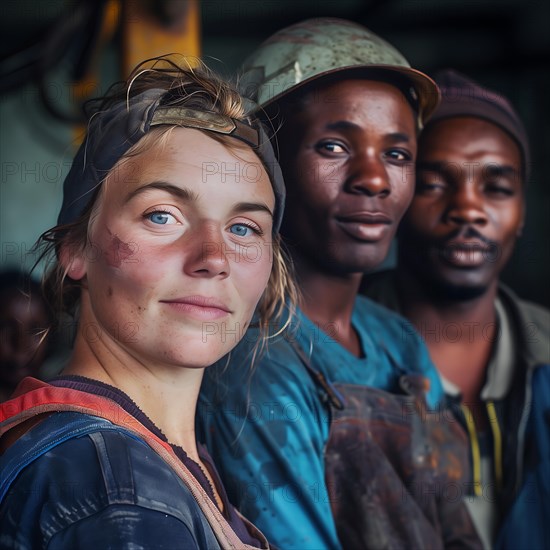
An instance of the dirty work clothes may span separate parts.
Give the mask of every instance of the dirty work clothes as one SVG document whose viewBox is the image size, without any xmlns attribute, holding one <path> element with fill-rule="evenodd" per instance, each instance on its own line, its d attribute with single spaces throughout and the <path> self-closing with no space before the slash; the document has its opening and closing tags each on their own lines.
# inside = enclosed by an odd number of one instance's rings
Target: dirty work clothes
<svg viewBox="0 0 550 550">
<path fill-rule="evenodd" d="M 541 548 L 550 546 L 550 522 L 540 520 L 550 492 L 550 389 L 548 372 L 550 360 L 550 311 L 538 305 L 520 299 L 507 287 L 500 282 L 495 303 L 498 331 L 486 371 L 486 380 L 480 396 L 492 420 L 490 429 L 481 437 L 475 426 L 470 426 L 472 472 L 473 479 L 466 487 L 468 495 L 466 501 L 487 548 L 493 548 L 497 539 L 501 548 Z M 400 312 L 401 306 L 397 289 L 395 270 L 377 273 L 366 279 L 364 286 L 366 294 L 392 310 Z M 449 383 L 445 383 L 445 390 L 458 418 L 465 424 L 468 418 L 460 411 L 460 392 Z"/>
<path fill-rule="evenodd" d="M 275 545 L 285 549 L 340 548 L 325 479 L 324 453 L 329 436 L 330 418 L 325 396 L 299 358 L 293 346 L 294 341 L 310 359 L 312 367 L 321 373 L 328 381 L 370 386 L 391 391 L 397 390 L 400 376 L 406 372 L 423 374 L 431 382 L 428 397 L 429 406 L 435 408 L 443 397 L 443 391 L 437 374 L 419 337 L 407 321 L 366 299 L 358 296 L 353 313 L 352 323 L 358 335 L 363 353 L 361 359 L 353 356 L 333 339 L 334 325 L 318 327 L 299 311 L 288 332 L 268 342 L 267 349 L 250 372 L 250 361 L 258 336 L 257 329 L 249 329 L 239 346 L 232 352 L 229 366 L 225 359 L 207 370 L 199 402 L 198 421 L 198 438 L 204 440 L 219 469 L 230 498 L 239 509 L 261 528 Z"/>
<path fill-rule="evenodd" d="M 468 479 L 467 439 L 464 432 L 452 416 L 446 417 L 441 410 L 428 411 L 425 405 L 425 378 L 415 374 L 403 374 L 399 380 L 399 391 L 390 392 L 355 384 L 334 383 L 330 386 L 314 375 L 322 391 L 326 391 L 326 402 L 330 404 L 331 420 L 329 437 L 325 450 L 325 478 L 340 544 L 347 550 L 410 548 L 450 549 L 481 548 L 472 520 L 463 502 L 460 488 Z M 307 358 L 297 346 L 296 351 L 309 371 L 313 370 Z"/>
<path fill-rule="evenodd" d="M 222 513 L 187 466 L 189 462 L 163 438 L 144 416 L 124 393 L 103 384 L 99 389 L 114 395 L 113 399 L 67 387 L 58 387 L 27 377 L 18 387 L 19 395 L 0 405 L 0 443 L 3 451 L 0 457 L 0 548 L 77 548 L 81 549 L 110 548 L 254 548 L 243 542 L 230 526 L 239 520 L 233 511 Z M 263 548 L 268 546 L 261 533 L 241 518 L 239 523 L 247 530 L 246 539 Z M 26 421 L 42 420 L 25 431 Z M 93 380 L 85 383 L 81 380 L 76 385 L 94 387 Z M 142 424 L 135 418 L 141 415 Z M 128 412 L 133 409 L 137 416 Z"/>
<path fill-rule="evenodd" d="M 437 411 L 432 414 L 423 409 L 421 399 L 416 400 L 415 390 L 422 390 L 422 385 L 417 383 L 413 377 L 403 375 L 403 396 L 364 386 L 341 384 L 334 385 L 344 399 L 345 405 L 343 409 L 334 408 L 329 439 L 325 454 L 327 486 L 331 489 L 331 503 L 340 542 L 345 550 L 405 548 L 458 549 L 482 547 L 470 515 L 463 501 L 461 487 L 468 478 L 467 442 L 463 431 L 455 420 L 450 422 Z"/>
</svg>

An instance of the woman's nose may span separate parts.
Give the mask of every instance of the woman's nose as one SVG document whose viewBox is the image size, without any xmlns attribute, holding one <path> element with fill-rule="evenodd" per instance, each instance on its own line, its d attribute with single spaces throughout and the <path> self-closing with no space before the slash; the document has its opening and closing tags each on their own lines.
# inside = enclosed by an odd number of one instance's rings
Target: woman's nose
<svg viewBox="0 0 550 550">
<path fill-rule="evenodd" d="M 228 257 L 232 253 L 223 237 L 222 230 L 217 224 L 204 223 L 200 230 L 194 232 L 187 242 L 190 246 L 189 253 L 185 255 L 185 262 L 184 271 L 189 275 L 195 277 L 227 277 L 230 272 L 230 265 Z"/>
</svg>

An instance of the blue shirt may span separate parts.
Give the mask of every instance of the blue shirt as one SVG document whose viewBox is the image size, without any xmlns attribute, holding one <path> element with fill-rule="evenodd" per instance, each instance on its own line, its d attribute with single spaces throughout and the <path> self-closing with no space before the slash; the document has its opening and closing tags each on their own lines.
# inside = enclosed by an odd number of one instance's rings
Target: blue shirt
<svg viewBox="0 0 550 550">
<path fill-rule="evenodd" d="M 443 399 L 443 392 L 438 375 L 418 334 L 405 319 L 364 297 L 357 297 L 351 321 L 360 340 L 363 356 L 358 359 L 333 339 L 335 324 L 318 327 L 299 310 L 290 330 L 268 341 L 264 354 L 258 354 L 252 366 L 259 331 L 251 327 L 231 355 L 207 370 L 199 402 L 198 421 L 199 438 L 204 441 L 217 464 L 230 498 L 243 514 L 260 528 L 271 542 L 284 549 L 301 549 L 340 548 L 334 523 L 324 473 L 324 449 L 329 437 L 330 422 L 329 411 L 316 385 L 291 344 L 293 338 L 309 358 L 313 368 L 323 373 L 328 381 L 371 386 L 390 391 L 395 390 L 399 375 L 406 373 L 421 373 L 431 381 L 427 404 L 434 409 Z"/>
</svg>

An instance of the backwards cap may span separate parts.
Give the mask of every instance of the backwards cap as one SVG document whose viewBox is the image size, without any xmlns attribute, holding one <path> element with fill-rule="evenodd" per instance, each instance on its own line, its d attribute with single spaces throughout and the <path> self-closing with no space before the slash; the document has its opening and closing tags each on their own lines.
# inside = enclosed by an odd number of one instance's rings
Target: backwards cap
<svg viewBox="0 0 550 550">
<path fill-rule="evenodd" d="M 269 176 L 276 199 L 273 227 L 274 234 L 279 230 L 283 215 L 285 190 L 282 174 L 270 142 L 260 123 L 234 119 L 220 114 L 188 108 L 183 106 L 163 105 L 163 99 L 173 96 L 174 90 L 158 89 L 150 89 L 139 94 L 127 101 L 123 100 L 94 115 L 89 122 L 87 134 L 74 159 L 70 170 L 64 182 L 62 207 L 58 219 L 58 224 L 63 225 L 76 221 L 89 204 L 94 192 L 123 155 L 155 126 L 168 125 L 199 129 L 230 136 L 250 146 L 261 160 Z"/>
<path fill-rule="evenodd" d="M 460 73 L 450 69 L 438 72 L 434 78 L 440 88 L 442 99 L 438 107 L 429 120 L 430 124 L 442 119 L 461 116 L 468 116 L 486 120 L 498 126 L 512 137 L 519 147 L 524 165 L 524 175 L 527 180 L 530 159 L 529 144 L 527 135 L 524 125 L 510 102 L 502 95 L 484 87 Z"/>
<path fill-rule="evenodd" d="M 418 109 L 420 126 L 425 122 L 438 104 L 439 96 L 437 86 L 428 76 L 412 68 L 402 54 L 390 44 L 363 26 L 346 20 L 331 18 L 316 18 L 303 21 L 280 30 L 265 41 L 244 63 L 242 68 L 243 74 L 239 83 L 240 92 L 263 108 L 305 84 L 322 77 L 342 71 L 363 71 L 374 68 L 379 73 L 399 74 L 411 84 L 410 94 Z"/>
</svg>

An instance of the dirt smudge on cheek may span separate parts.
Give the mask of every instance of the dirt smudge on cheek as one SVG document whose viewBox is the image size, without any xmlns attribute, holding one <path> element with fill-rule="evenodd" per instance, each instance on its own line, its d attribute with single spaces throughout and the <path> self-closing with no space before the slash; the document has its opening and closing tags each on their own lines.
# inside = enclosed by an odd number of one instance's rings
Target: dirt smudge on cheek
<svg viewBox="0 0 550 550">
<path fill-rule="evenodd" d="M 105 253 L 106 262 L 112 267 L 120 267 L 122 263 L 127 261 L 135 254 L 135 243 L 127 242 L 122 241 L 116 234 L 113 234 L 107 227 L 107 230 L 111 238 L 109 246 Z"/>
<path fill-rule="evenodd" d="M 109 286 L 108 289 L 107 293 L 110 298 L 113 294 L 113 290 L 111 286 Z"/>
</svg>

